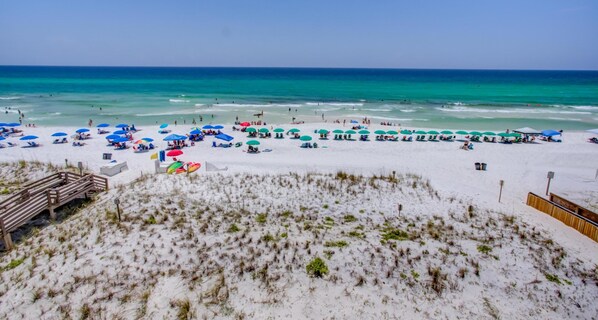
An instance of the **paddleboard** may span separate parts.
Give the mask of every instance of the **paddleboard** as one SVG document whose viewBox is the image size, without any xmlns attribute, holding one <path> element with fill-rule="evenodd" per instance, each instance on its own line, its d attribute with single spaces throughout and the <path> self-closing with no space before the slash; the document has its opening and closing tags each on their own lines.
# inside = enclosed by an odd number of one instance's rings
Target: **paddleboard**
<svg viewBox="0 0 598 320">
<path fill-rule="evenodd" d="M 182 166 L 183 166 L 183 162 L 177 161 L 169 166 L 167 170 L 167 173 L 170 174 L 174 173 L 176 170 Z"/>
<path fill-rule="evenodd" d="M 190 173 L 196 171 L 201 167 L 201 163 L 190 163 L 188 167 L 188 172 Z"/>
</svg>

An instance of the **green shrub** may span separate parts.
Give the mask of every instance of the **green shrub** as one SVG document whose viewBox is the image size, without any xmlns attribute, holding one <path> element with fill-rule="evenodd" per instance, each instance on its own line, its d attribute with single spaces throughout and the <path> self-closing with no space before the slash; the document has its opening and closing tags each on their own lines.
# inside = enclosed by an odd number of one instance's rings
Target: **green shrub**
<svg viewBox="0 0 598 320">
<path fill-rule="evenodd" d="M 348 243 L 345 241 L 342 240 L 338 241 L 329 241 L 325 242 L 324 246 L 327 247 L 338 247 L 340 248 L 348 246 Z"/>
<path fill-rule="evenodd" d="M 558 276 L 546 273 L 545 276 L 548 281 L 553 282 L 560 285 L 561 284 L 562 284 Z"/>
<path fill-rule="evenodd" d="M 320 278 L 327 274 L 328 274 L 329 271 L 327 266 L 324 261 L 319 257 L 315 257 L 315 258 L 311 260 L 309 264 L 306 266 L 306 270 L 309 275 L 313 277 L 317 277 Z"/>
<path fill-rule="evenodd" d="M 263 214 L 258 214 L 256 218 L 256 222 L 261 223 L 259 224 L 263 224 L 267 222 L 267 214 L 265 213 L 261 213 Z"/>
<path fill-rule="evenodd" d="M 240 229 L 237 225 L 233 223 L 234 224 L 231 224 L 227 231 L 229 233 L 234 233 L 240 231 Z"/>
<path fill-rule="evenodd" d="M 492 251 L 492 248 L 488 246 L 484 245 L 479 245 L 478 244 L 477 249 L 480 253 L 487 254 Z"/>
<path fill-rule="evenodd" d="M 265 235 L 262 238 L 263 241 L 268 242 L 273 241 L 275 240 L 274 236 L 269 233 Z"/>
<path fill-rule="evenodd" d="M 355 216 L 348 214 L 350 215 L 346 215 L 343 217 L 344 221 L 344 222 L 349 223 L 357 221 L 357 218 Z"/>
<path fill-rule="evenodd" d="M 13 260 L 12 260 L 2 269 L 6 270 L 10 270 L 15 268 L 22 264 L 24 261 L 24 259 L 15 259 Z"/>
<path fill-rule="evenodd" d="M 393 227 L 388 227 L 383 230 L 382 238 L 385 240 L 396 240 L 401 241 L 409 239 L 409 234 L 406 232 L 399 229 L 391 228 Z"/>
</svg>

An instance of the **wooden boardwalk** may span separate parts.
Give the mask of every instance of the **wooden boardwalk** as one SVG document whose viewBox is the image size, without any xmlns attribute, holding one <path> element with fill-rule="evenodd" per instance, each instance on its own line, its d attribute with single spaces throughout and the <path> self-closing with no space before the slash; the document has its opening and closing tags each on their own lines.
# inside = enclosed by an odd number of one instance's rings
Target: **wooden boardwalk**
<svg viewBox="0 0 598 320">
<path fill-rule="evenodd" d="M 85 198 L 91 194 L 98 192 L 104 191 L 108 189 L 108 182 L 106 178 L 91 174 L 81 175 L 69 172 L 60 172 L 36 181 L 24 185 L 20 191 L 13 194 L 6 199 L 0 202 L 0 236 L 4 241 L 6 249 L 12 249 L 13 245 L 10 233 L 17 229 L 31 219 L 46 210 L 49 210 L 51 218 L 55 220 L 55 214 L 54 209 L 68 203 L 73 200 L 79 198 Z"/>
</svg>

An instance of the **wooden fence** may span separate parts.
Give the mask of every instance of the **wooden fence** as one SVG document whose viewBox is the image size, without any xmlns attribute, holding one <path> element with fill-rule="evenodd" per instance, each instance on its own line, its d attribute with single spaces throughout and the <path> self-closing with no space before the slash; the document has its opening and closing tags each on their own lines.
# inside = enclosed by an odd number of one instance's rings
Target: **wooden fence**
<svg viewBox="0 0 598 320">
<path fill-rule="evenodd" d="M 595 222 L 555 202 L 543 198 L 535 194 L 530 192 L 527 198 L 527 205 L 528 205 L 557 219 L 597 242 L 598 242 L 598 223 Z"/>
</svg>

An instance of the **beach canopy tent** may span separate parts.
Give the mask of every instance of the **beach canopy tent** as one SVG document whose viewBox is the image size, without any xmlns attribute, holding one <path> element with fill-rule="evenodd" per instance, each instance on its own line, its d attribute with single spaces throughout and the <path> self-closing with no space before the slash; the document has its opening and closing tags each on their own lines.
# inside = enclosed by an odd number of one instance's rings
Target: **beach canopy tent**
<svg viewBox="0 0 598 320">
<path fill-rule="evenodd" d="M 312 139 L 312 137 L 307 135 L 303 135 L 305 136 L 301 136 L 300 139 L 302 141 L 311 141 Z"/>
<path fill-rule="evenodd" d="M 282 128 L 277 128 L 273 130 L 273 132 L 278 133 L 283 133 L 284 131 L 284 129 Z"/>
<path fill-rule="evenodd" d="M 427 134 L 434 135 L 438 135 L 439 133 L 438 131 L 432 130 L 430 131 L 428 131 Z"/>
<path fill-rule="evenodd" d="M 166 123 L 164 123 L 159 126 L 160 129 L 164 129 L 164 128 L 168 127 L 168 124 Z"/>
<path fill-rule="evenodd" d="M 101 123 L 103 124 L 99 124 L 95 127 L 99 128 L 103 128 L 111 126 L 110 125 L 106 123 Z"/>
<path fill-rule="evenodd" d="M 226 141 L 228 142 L 233 140 L 235 138 L 231 136 L 223 133 L 221 133 L 217 135 L 216 134 L 215 138 Z"/>
<path fill-rule="evenodd" d="M 247 145 L 254 146 L 260 145 L 260 142 L 256 140 L 250 140 L 246 142 Z"/>
<path fill-rule="evenodd" d="M 2 136 L 0 136 L 0 141 L 7 139 L 6 138 Z"/>
<path fill-rule="evenodd" d="M 201 128 L 205 130 L 213 129 L 215 128 L 211 125 L 205 125 Z"/>
<path fill-rule="evenodd" d="M 38 139 L 38 137 L 33 135 L 26 135 L 28 136 L 24 136 L 19 139 L 20 140 L 21 140 L 25 141 Z"/>
<path fill-rule="evenodd" d="M 121 138 L 121 136 L 114 134 L 110 135 L 109 135 L 105 137 L 108 140 L 113 140 L 119 138 Z"/>
<path fill-rule="evenodd" d="M 592 133 L 594 134 L 597 134 L 598 136 L 598 128 L 596 129 L 591 129 L 586 131 Z"/>
<path fill-rule="evenodd" d="M 459 131 L 454 132 L 459 135 L 466 135 L 470 134 L 468 132 L 463 130 L 459 130 Z"/>
<path fill-rule="evenodd" d="M 67 136 L 67 133 L 61 132 L 58 132 L 54 133 L 50 136 L 57 137 Z"/>
<path fill-rule="evenodd" d="M 183 154 L 183 151 L 179 149 L 175 149 L 177 150 L 171 150 L 166 153 L 166 156 L 173 157 L 179 156 Z"/>
<path fill-rule="evenodd" d="M 383 130 L 376 130 L 374 133 L 374 134 L 379 135 L 384 135 L 387 133 Z"/>
<path fill-rule="evenodd" d="M 81 128 L 77 130 L 76 129 L 76 133 L 82 133 L 89 132 L 90 130 L 86 128 Z"/>
<path fill-rule="evenodd" d="M 269 133 L 269 129 L 265 128 L 260 128 L 259 131 L 261 133 Z"/>
<path fill-rule="evenodd" d="M 212 127 L 214 128 L 213 129 L 219 130 L 224 129 L 224 126 L 220 125 L 216 125 Z"/>
<path fill-rule="evenodd" d="M 128 142 L 129 140 L 128 138 L 124 137 L 119 137 L 111 140 L 114 142 L 119 143 Z"/>
<path fill-rule="evenodd" d="M 484 132 L 483 131 L 483 135 L 490 136 L 496 136 L 496 133 L 488 131 Z"/>
<path fill-rule="evenodd" d="M 528 127 L 524 127 L 522 128 L 521 128 L 513 130 L 514 132 L 522 134 L 531 135 L 540 135 L 541 133 L 541 132 L 535 129 Z"/>
<path fill-rule="evenodd" d="M 251 126 L 250 125 L 250 123 L 248 122 L 243 122 L 239 125 L 245 127 Z"/>
<path fill-rule="evenodd" d="M 441 131 L 441 134 L 448 135 L 452 135 L 453 133 L 453 132 L 449 130 L 448 130 Z"/>
<path fill-rule="evenodd" d="M 118 135 L 126 134 L 127 132 L 123 130 L 116 130 L 118 131 L 114 131 L 113 134 Z"/>
<path fill-rule="evenodd" d="M 412 135 L 412 131 L 408 130 L 401 130 L 401 131 L 400 133 L 404 135 Z"/>
<path fill-rule="evenodd" d="M 186 136 L 174 134 L 171 134 L 164 138 L 163 141 L 177 141 L 186 140 L 187 138 Z"/>
<path fill-rule="evenodd" d="M 371 133 L 367 130 L 360 130 L 358 133 L 361 135 L 368 135 Z"/>
<path fill-rule="evenodd" d="M 287 132 L 292 133 L 296 133 L 300 132 L 300 129 L 294 128 L 291 129 Z"/>
<path fill-rule="evenodd" d="M 1 123 L 0 121 L 0 127 L 2 127 L 6 126 L 6 123 Z"/>
<path fill-rule="evenodd" d="M 130 126 L 127 124 L 118 124 L 114 127 L 119 128 L 125 128 Z"/>
<path fill-rule="evenodd" d="M 349 130 L 345 131 L 345 134 L 352 135 L 352 134 L 356 134 L 357 132 L 353 130 Z"/>
<path fill-rule="evenodd" d="M 399 133 L 399 132 L 392 130 L 390 130 L 386 132 L 387 134 L 392 135 L 398 135 Z"/>
<path fill-rule="evenodd" d="M 550 137 L 560 135 L 562 134 L 558 131 L 554 130 L 544 130 L 541 132 L 543 136 Z"/>
<path fill-rule="evenodd" d="M 194 135 L 198 135 L 202 133 L 199 129 L 195 129 L 189 132 L 191 133 L 189 134 Z"/>
<path fill-rule="evenodd" d="M 251 133 L 253 133 L 257 132 L 257 129 L 253 127 L 248 127 L 246 130 L 246 132 Z"/>
</svg>

